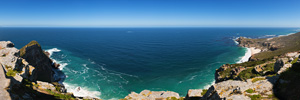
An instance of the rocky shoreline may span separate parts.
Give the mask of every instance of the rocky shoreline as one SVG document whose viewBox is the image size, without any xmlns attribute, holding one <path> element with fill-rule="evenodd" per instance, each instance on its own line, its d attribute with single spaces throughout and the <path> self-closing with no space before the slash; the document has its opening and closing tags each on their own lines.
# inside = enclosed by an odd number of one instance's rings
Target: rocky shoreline
<svg viewBox="0 0 300 100">
<path fill-rule="evenodd" d="M 144 90 L 139 93 L 132 92 L 121 100 L 220 100 L 224 99 L 235 100 L 258 100 L 265 99 L 263 100 L 283 99 L 292 100 L 300 98 L 300 86 L 298 86 L 300 75 L 300 47 L 297 46 L 300 42 L 300 33 L 290 35 L 272 38 L 273 39 L 249 39 L 242 37 L 238 38 L 237 41 L 241 47 L 246 47 L 251 49 L 251 57 L 248 62 L 233 64 L 225 64 L 216 70 L 215 75 L 215 84 L 211 85 L 208 89 L 189 89 L 185 97 L 181 97 L 178 93 L 170 91 L 156 91 Z M 55 70 L 59 69 L 59 64 L 57 64 L 49 57 L 49 53 L 43 51 L 40 45 L 36 41 L 32 41 L 28 44 L 19 50 L 15 48 L 13 43 L 9 41 L 0 41 L 0 64 L 3 70 L 0 70 L 0 77 L 3 89 L 0 92 L 0 97 L 16 100 L 17 99 L 23 100 L 32 99 L 41 99 L 45 100 L 62 99 L 74 99 L 78 100 L 85 99 L 98 99 L 100 98 L 86 97 L 77 97 L 67 91 L 62 83 L 65 77 L 57 77 Z"/>
<path fill-rule="evenodd" d="M 68 93 L 63 84 L 62 83 L 66 76 L 59 69 L 58 71 L 59 64 L 55 63 L 49 56 L 49 53 L 43 51 L 40 45 L 37 41 L 32 41 L 19 50 L 15 48 L 13 43 L 9 41 L 0 41 L 0 54 L 1 52 L 0 63 L 1 67 L 3 70 L 2 74 L 5 74 L 5 77 L 2 77 L 1 81 L 6 80 L 5 84 L 9 84 L 4 86 L 4 90 L 0 91 L 2 93 L 7 95 L 4 96 L 8 96 L 11 98 L 5 98 L 8 100 L 10 99 L 15 100 L 42 99 L 42 100 L 65 99 L 97 99 L 99 98 L 85 97 L 75 97 L 72 93 Z M 60 73 L 61 75 L 56 75 Z"/>
<path fill-rule="evenodd" d="M 299 91 L 289 94 L 290 96 L 282 95 L 287 91 L 287 88 L 291 88 L 286 84 L 296 84 L 290 79 L 285 77 L 286 75 L 290 75 L 291 72 L 298 73 L 297 70 L 292 70 L 295 69 L 300 68 L 300 48 L 293 48 L 300 42 L 300 33 L 277 37 L 270 39 L 250 39 L 241 37 L 236 40 L 239 44 L 240 47 L 245 47 L 251 49 L 251 56 L 247 62 L 234 64 L 223 64 L 220 68 L 216 69 L 215 76 L 215 84 L 211 85 L 208 89 L 191 89 L 187 91 L 186 97 L 179 97 L 177 93 L 169 91 L 159 91 L 161 92 L 145 90 L 139 93 L 140 94 L 133 92 L 124 98 L 126 100 L 157 100 L 155 99 L 164 100 L 227 100 L 268 100 L 285 99 L 290 100 L 299 99 L 300 97 L 300 87 L 291 90 L 295 91 Z M 265 53 L 273 53 L 277 55 L 270 54 L 265 57 L 260 58 L 261 54 L 263 57 Z M 293 77 L 296 78 L 300 78 L 299 74 L 299 77 Z M 285 44 L 290 43 L 287 45 Z"/>
</svg>

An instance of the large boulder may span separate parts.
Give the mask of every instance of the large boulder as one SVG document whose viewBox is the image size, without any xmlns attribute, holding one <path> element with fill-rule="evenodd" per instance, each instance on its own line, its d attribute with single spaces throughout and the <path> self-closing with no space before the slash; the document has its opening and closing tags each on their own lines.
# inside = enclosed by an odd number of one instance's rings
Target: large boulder
<svg viewBox="0 0 300 100">
<path fill-rule="evenodd" d="M 202 100 L 242 100 L 250 100 L 250 97 L 247 96 L 251 95 L 260 94 L 263 96 L 267 96 L 273 94 L 273 84 L 269 81 L 265 79 L 256 81 L 253 81 L 255 78 L 251 79 L 248 79 L 246 82 L 242 81 L 237 81 L 229 80 L 221 82 L 218 83 L 211 86 L 201 99 Z M 251 89 L 255 92 L 251 93 L 245 92 L 250 89 Z M 262 77 L 257 77 L 260 78 Z"/>
<path fill-rule="evenodd" d="M 275 62 L 274 66 L 274 70 L 276 74 L 284 65 L 284 63 L 283 59 L 279 59 Z"/>
<path fill-rule="evenodd" d="M 175 98 L 179 99 L 180 97 L 178 93 L 170 91 L 154 91 L 144 90 L 139 93 L 139 94 L 135 92 L 131 92 L 131 94 L 129 94 L 129 95 L 125 97 L 125 99 L 132 100 L 163 100 L 169 98 Z"/>
<path fill-rule="evenodd" d="M 202 89 L 189 89 L 187 95 L 186 94 L 185 100 L 197 100 L 201 99 L 202 95 L 202 91 L 203 93 Z"/>
<path fill-rule="evenodd" d="M 34 78 L 33 81 L 38 80 L 40 81 L 51 82 L 53 81 L 53 75 L 52 68 L 51 63 L 52 65 L 52 60 L 46 55 L 45 54 L 42 49 L 40 45 L 37 41 L 32 41 L 26 45 L 22 48 L 21 48 L 19 52 L 19 56 L 23 58 L 31 65 L 35 67 L 35 69 L 33 73 L 32 73 Z"/>
</svg>

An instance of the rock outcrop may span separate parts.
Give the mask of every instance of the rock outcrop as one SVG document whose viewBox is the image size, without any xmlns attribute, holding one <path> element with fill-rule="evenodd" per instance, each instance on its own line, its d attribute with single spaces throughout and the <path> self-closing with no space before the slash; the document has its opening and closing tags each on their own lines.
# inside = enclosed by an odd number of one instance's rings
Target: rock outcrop
<svg viewBox="0 0 300 100">
<path fill-rule="evenodd" d="M 205 92 L 201 89 L 191 89 L 189 90 L 188 91 L 188 92 L 185 98 L 185 100 L 200 100 L 201 99 L 203 95 L 201 95 Z"/>
<path fill-rule="evenodd" d="M 284 61 L 282 59 L 278 59 L 275 63 L 274 68 L 275 73 L 277 73 L 284 65 Z"/>
<path fill-rule="evenodd" d="M 261 96 L 269 97 L 267 96 L 273 94 L 272 90 L 273 86 L 274 85 L 270 82 L 266 80 L 261 80 L 254 82 L 251 81 L 254 79 L 249 79 L 245 82 L 241 81 L 235 81 L 231 80 L 225 81 L 215 84 L 210 87 L 206 93 L 202 98 L 204 100 L 225 100 L 229 99 L 236 100 L 242 100 L 240 99 L 246 100 L 250 100 L 250 96 L 258 94 L 264 94 Z M 248 91 L 252 90 L 251 91 L 251 92 Z"/>
<path fill-rule="evenodd" d="M 162 100 L 169 99 L 173 98 L 180 99 L 180 97 L 178 93 L 170 91 L 156 91 L 144 90 L 139 93 L 139 94 L 135 92 L 131 92 L 131 94 L 129 94 L 129 95 L 125 97 L 125 99 L 132 100 Z"/>
<path fill-rule="evenodd" d="M 44 52 L 41 47 L 36 41 L 32 41 L 21 49 L 20 51 L 14 47 L 13 43 L 9 41 L 0 41 L 0 56 L 1 54 L 0 61 L 0 84 L 1 82 L 0 89 L 0 98 L 7 100 L 13 99 L 11 100 L 50 100 L 61 99 L 76 100 L 81 99 L 98 100 L 98 98 L 86 97 L 75 97 L 72 93 L 68 93 L 63 84 L 58 82 L 62 82 L 61 77 L 53 77 L 53 71 L 59 72 L 59 69 L 52 69 L 52 67 L 59 66 L 59 64 L 52 63 L 52 61 Z M 53 82 L 53 78 L 56 79 L 55 82 Z"/>
<path fill-rule="evenodd" d="M 52 66 L 51 67 L 52 62 L 50 58 L 46 55 L 45 54 L 42 49 L 40 45 L 37 41 L 31 41 L 31 42 L 22 48 L 21 48 L 19 53 L 20 57 L 24 58 L 28 63 L 34 67 L 35 67 L 35 71 L 33 72 L 33 76 L 35 76 L 33 80 L 38 80 L 48 82 L 52 82 L 54 81 L 53 77 Z"/>
</svg>

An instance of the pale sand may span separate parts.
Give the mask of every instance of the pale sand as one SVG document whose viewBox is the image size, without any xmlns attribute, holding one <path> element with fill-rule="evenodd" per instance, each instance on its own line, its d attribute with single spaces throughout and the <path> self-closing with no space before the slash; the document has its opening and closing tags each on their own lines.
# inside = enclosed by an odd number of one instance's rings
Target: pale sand
<svg viewBox="0 0 300 100">
<path fill-rule="evenodd" d="M 257 48 L 252 47 L 250 48 L 251 52 L 251 57 L 253 55 L 261 52 L 261 49 L 257 49 Z"/>
</svg>

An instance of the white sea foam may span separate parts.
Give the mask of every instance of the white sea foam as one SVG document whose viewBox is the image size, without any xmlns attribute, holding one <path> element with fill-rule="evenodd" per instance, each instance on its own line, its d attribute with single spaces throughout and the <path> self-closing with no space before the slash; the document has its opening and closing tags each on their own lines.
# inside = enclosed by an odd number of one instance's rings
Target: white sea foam
<svg viewBox="0 0 300 100">
<path fill-rule="evenodd" d="M 49 49 L 45 51 L 49 52 L 50 55 L 49 56 L 51 57 L 54 51 L 55 52 L 59 52 L 62 51 L 56 48 L 51 48 L 53 49 Z"/>
<path fill-rule="evenodd" d="M 214 81 L 207 85 L 203 87 L 203 89 L 207 89 L 213 85 L 215 84 L 215 79 Z"/>
<path fill-rule="evenodd" d="M 188 79 L 190 80 L 194 80 L 195 77 L 199 75 L 195 75 L 190 78 Z"/>
<path fill-rule="evenodd" d="M 83 97 L 89 96 L 90 97 L 99 98 L 101 94 L 101 92 L 97 91 L 87 91 L 89 90 L 85 87 L 80 87 L 76 85 L 65 83 L 64 82 L 65 88 L 66 86 L 68 92 L 72 92 L 74 96 Z"/>
<path fill-rule="evenodd" d="M 236 45 L 240 44 L 236 41 L 239 37 L 237 37 L 232 40 L 234 41 Z"/>
<path fill-rule="evenodd" d="M 79 86 L 74 85 L 66 83 L 63 83 L 65 86 L 68 92 L 71 92 L 75 95 L 73 96 L 84 97 L 88 96 L 90 97 L 99 98 L 101 94 L 101 92 L 97 91 L 87 91 L 89 90 L 85 87 L 80 87 L 80 90 L 79 88 L 78 90 Z M 56 48 L 51 48 L 53 49 L 49 49 L 45 51 L 49 52 L 50 55 L 49 55 L 52 60 L 57 63 L 60 64 L 59 69 L 61 70 L 69 64 L 67 63 L 62 62 L 64 61 L 59 61 L 55 59 L 52 58 L 51 56 L 52 56 L 54 52 L 58 52 L 62 51 Z M 85 69 L 90 69 L 87 66 L 87 64 L 83 64 L 83 67 L 85 67 Z M 79 72 L 77 71 L 74 72 L 75 74 Z"/>
<path fill-rule="evenodd" d="M 237 63 L 240 63 L 247 62 L 251 56 L 251 49 L 249 48 L 247 48 L 247 50 L 244 56 L 242 57 L 241 58 Z"/>
<path fill-rule="evenodd" d="M 59 67 L 60 70 L 63 70 L 64 67 L 68 65 L 68 63 L 61 63 Z M 59 63 L 61 62 L 56 62 Z"/>
<path fill-rule="evenodd" d="M 296 33 L 290 33 L 286 35 L 280 35 L 277 37 L 288 36 Z"/>
<path fill-rule="evenodd" d="M 257 38 L 272 38 L 276 36 L 277 35 L 266 35 L 262 36 Z"/>
<path fill-rule="evenodd" d="M 247 50 L 244 56 L 239 58 L 241 59 L 237 62 L 235 63 L 240 63 L 247 62 L 251 56 L 251 49 L 249 48 L 247 48 Z M 238 45 L 239 44 L 236 40 L 240 37 L 238 37 L 232 40 Z"/>
</svg>

